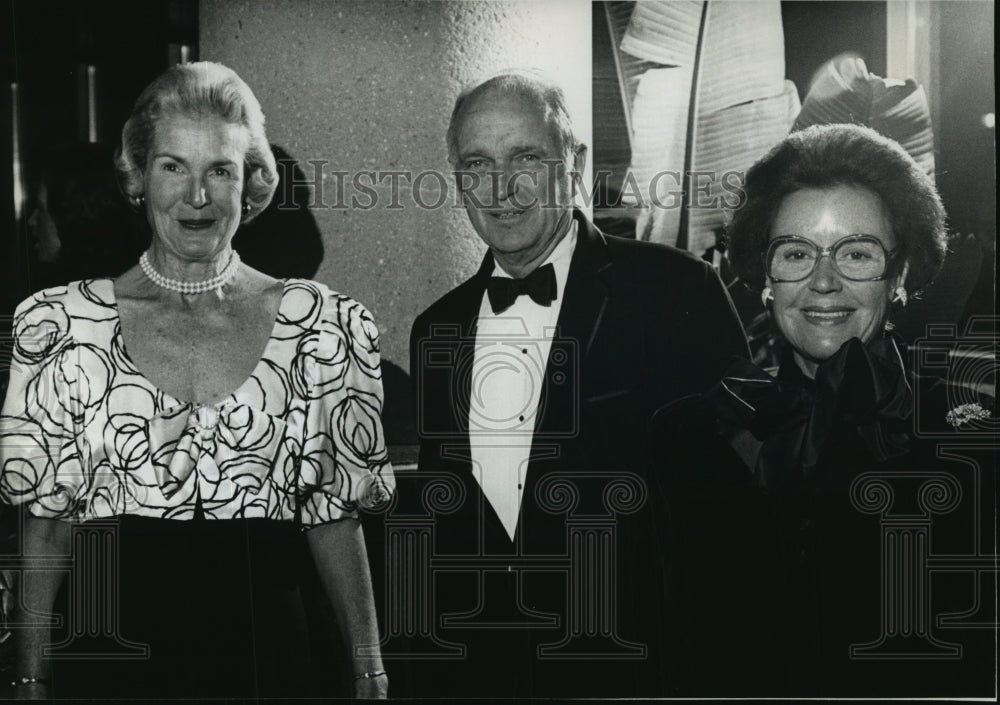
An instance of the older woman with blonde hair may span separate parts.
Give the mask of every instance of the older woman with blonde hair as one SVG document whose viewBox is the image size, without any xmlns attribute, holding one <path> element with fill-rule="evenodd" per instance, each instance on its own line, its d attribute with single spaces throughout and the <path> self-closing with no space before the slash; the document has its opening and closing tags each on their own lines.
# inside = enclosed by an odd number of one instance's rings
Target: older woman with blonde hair
<svg viewBox="0 0 1000 705">
<path fill-rule="evenodd" d="M 247 84 L 225 66 L 204 62 L 171 67 L 142 92 L 125 127 L 115 163 L 123 192 L 151 225 L 152 243 L 137 264 L 118 278 L 81 281 L 43 291 L 24 302 L 15 313 L 15 364 L 0 420 L 1 498 L 24 509 L 23 559 L 15 624 L 55 610 L 59 585 L 68 581 L 72 600 L 65 624 L 79 625 L 93 605 L 112 602 L 102 633 L 120 646 L 105 653 L 134 656 L 148 646 L 147 657 L 50 662 L 44 650 L 54 638 L 47 623 L 19 629 L 14 689 L 22 697 L 232 697 L 310 695 L 308 641 L 298 585 L 301 552 L 310 554 L 347 644 L 355 697 L 385 697 L 388 683 L 380 658 L 372 591 L 358 510 L 385 500 L 394 487 L 380 423 L 382 392 L 377 328 L 359 303 L 309 280 L 275 280 L 242 264 L 231 244 L 238 227 L 266 208 L 277 185 L 275 162 L 268 145 L 261 108 Z M 111 584 L 83 584 L 76 575 L 41 570 L 54 556 L 69 554 L 71 537 L 101 521 L 111 521 L 118 572 Z M 70 630 L 73 654 L 87 651 L 86 635 Z"/>
</svg>

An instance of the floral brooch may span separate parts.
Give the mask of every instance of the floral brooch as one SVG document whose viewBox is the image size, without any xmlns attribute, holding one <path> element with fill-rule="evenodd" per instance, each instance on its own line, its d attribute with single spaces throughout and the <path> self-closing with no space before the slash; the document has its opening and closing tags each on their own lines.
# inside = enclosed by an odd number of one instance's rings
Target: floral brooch
<svg viewBox="0 0 1000 705">
<path fill-rule="evenodd" d="M 977 420 L 989 419 L 990 413 L 978 403 L 967 403 L 957 406 L 946 414 L 946 421 L 956 429 L 967 423 Z"/>
</svg>

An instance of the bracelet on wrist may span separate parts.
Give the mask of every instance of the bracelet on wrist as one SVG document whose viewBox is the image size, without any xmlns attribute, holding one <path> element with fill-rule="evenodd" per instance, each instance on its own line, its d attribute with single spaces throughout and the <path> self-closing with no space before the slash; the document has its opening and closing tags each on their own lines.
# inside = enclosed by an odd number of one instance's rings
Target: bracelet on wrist
<svg viewBox="0 0 1000 705">
<path fill-rule="evenodd" d="M 374 671 L 371 671 L 360 674 L 354 677 L 355 681 L 363 680 L 372 679 L 387 675 L 387 672 L 384 670 L 378 670 Z"/>
<path fill-rule="evenodd" d="M 37 677 L 23 677 L 23 676 L 11 682 L 12 687 L 20 687 L 30 685 L 48 685 L 48 679 Z"/>
</svg>

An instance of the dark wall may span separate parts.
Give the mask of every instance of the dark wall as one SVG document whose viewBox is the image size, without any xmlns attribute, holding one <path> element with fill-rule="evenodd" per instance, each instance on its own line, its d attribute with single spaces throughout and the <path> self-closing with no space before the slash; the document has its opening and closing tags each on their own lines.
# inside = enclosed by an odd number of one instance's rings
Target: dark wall
<svg viewBox="0 0 1000 705">
<path fill-rule="evenodd" d="M 971 267 L 967 277 L 975 281 L 964 308 L 959 330 L 964 330 L 970 318 L 996 314 L 995 288 L 996 274 L 996 162 L 995 127 L 984 122 L 987 115 L 995 116 L 994 28 L 995 24 L 995 4 L 987 0 L 971 2 L 943 2 L 939 3 L 940 21 L 940 124 L 936 127 L 937 145 L 937 183 L 948 214 L 950 232 L 956 234 L 952 257 L 961 254 L 960 245 L 971 251 L 978 271 Z"/>
<path fill-rule="evenodd" d="M 50 0 L 6 0 L 4 25 L 9 41 L 5 43 L 5 84 L 16 82 L 20 90 L 23 150 L 22 166 L 29 184 L 26 218 L 32 208 L 33 186 L 43 171 L 55 168 L 71 174 L 75 164 L 51 164 L 73 150 L 74 145 L 87 141 L 84 69 L 88 64 L 96 67 L 97 140 L 110 154 L 117 143 L 123 123 L 141 89 L 170 64 L 172 44 L 198 47 L 197 0 L 144 0 L 140 2 L 121 0 L 85 1 L 72 3 Z M 29 232 L 21 232 L 5 244 L 11 251 L 16 275 L 3 281 L 4 310 L 43 284 Z M 5 224 L 14 223 L 12 212 L 5 214 Z M 10 104 L 7 98 L 4 120 L 9 120 Z M 10 193 L 11 182 L 7 182 L 5 192 Z"/>
<path fill-rule="evenodd" d="M 957 232 L 995 236 L 996 210 L 995 129 L 983 125 L 983 116 L 995 112 L 994 45 L 995 5 L 991 2 L 939 2 L 940 22 L 940 95 L 930 97 L 940 103 L 941 124 L 935 127 L 938 140 L 937 182 L 949 215 L 950 228 Z"/>
<path fill-rule="evenodd" d="M 812 75 L 824 62 L 844 52 L 852 52 L 861 56 L 872 73 L 884 76 L 886 71 L 886 3 L 881 1 L 841 2 L 818 2 L 814 0 L 781 2 L 785 46 L 786 78 L 794 82 L 802 99 L 807 94 Z"/>
<path fill-rule="evenodd" d="M 183 43 L 198 46 L 197 0 L 145 0 L 138 2 L 123 0 L 87 1 L 69 3 L 46 0 L 14 0 L 12 16 L 17 60 L 15 75 L 24 88 L 26 99 L 27 133 L 29 148 L 52 142 L 63 142 L 79 138 L 78 121 L 81 105 L 78 99 L 79 64 L 94 64 L 98 69 L 99 142 L 116 142 L 125 119 L 140 90 L 169 65 L 169 45 Z"/>
<path fill-rule="evenodd" d="M 13 190 L 13 181 L 11 167 L 13 154 L 10 136 L 12 128 L 11 117 L 11 96 L 10 85 L 13 79 L 14 71 L 13 28 L 10 22 L 0 20 L 0 41 L 6 49 L 0 52 L 0 132 L 4 136 L 0 141 L 0 163 L 6 166 L 0 170 L 0 193 L 5 194 L 0 200 L 0 219 L 3 224 L 0 228 L 0 339 L 5 338 L 8 327 L 2 318 L 9 314 L 15 302 L 15 293 L 17 289 L 17 271 L 13 232 L 14 212 L 13 201 L 9 196 Z M 11 15 L 9 3 L 3 3 L 2 10 L 7 18 Z"/>
</svg>

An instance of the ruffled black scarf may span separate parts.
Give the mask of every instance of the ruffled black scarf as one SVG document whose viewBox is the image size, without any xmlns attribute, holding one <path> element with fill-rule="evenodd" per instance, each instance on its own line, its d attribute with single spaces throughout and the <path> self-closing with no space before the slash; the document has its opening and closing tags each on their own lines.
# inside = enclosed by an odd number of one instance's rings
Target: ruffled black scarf
<svg viewBox="0 0 1000 705">
<path fill-rule="evenodd" d="M 811 476 L 820 460 L 833 428 L 837 426 L 853 427 L 873 457 L 880 461 L 904 454 L 909 449 L 913 396 L 900 346 L 894 337 L 885 337 L 866 346 L 857 338 L 850 339 L 830 358 L 820 365 L 813 380 L 806 377 L 795 362 L 790 347 L 786 352 L 776 378 L 745 360 L 735 360 L 719 383 L 706 394 L 720 421 L 720 431 L 764 488 L 776 489 Z"/>
</svg>

